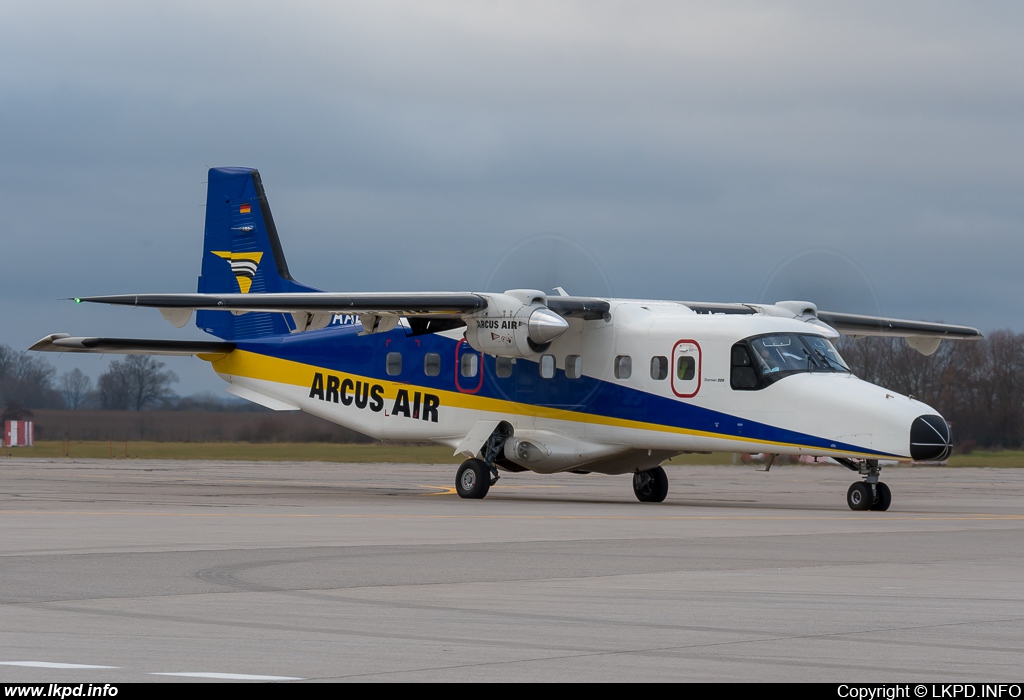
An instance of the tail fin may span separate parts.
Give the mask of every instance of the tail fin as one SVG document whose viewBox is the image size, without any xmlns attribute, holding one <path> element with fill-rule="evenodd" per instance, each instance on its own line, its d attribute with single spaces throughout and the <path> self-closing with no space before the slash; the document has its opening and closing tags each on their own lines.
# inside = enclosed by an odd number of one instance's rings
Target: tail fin
<svg viewBox="0 0 1024 700">
<path fill-rule="evenodd" d="M 201 273 L 197 289 L 201 293 L 279 293 L 320 291 L 294 281 L 289 272 L 259 172 L 249 168 L 214 168 L 209 170 L 204 247 Z M 264 337 L 289 333 L 294 327 L 292 320 L 284 314 L 255 312 L 237 316 L 225 311 L 198 311 L 196 319 L 197 326 L 206 332 L 226 340 Z"/>
</svg>

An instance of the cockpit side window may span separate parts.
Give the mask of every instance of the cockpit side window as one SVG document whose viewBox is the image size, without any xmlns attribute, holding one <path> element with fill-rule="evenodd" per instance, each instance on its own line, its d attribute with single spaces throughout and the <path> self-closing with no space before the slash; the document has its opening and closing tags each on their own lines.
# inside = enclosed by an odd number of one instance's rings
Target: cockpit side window
<svg viewBox="0 0 1024 700">
<path fill-rule="evenodd" d="M 762 387 L 752 362 L 748 348 L 744 343 L 737 343 L 732 347 L 731 356 L 731 370 L 730 379 L 731 387 L 735 390 L 755 390 Z"/>
</svg>

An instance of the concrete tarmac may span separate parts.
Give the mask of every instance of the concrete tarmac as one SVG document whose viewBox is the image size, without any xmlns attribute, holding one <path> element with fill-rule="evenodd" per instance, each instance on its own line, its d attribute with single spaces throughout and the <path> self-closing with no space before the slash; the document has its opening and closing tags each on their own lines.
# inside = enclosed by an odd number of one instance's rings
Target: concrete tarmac
<svg viewBox="0 0 1024 700">
<path fill-rule="evenodd" d="M 466 501 L 454 494 L 455 465 L 278 463 L 111 460 L 0 459 L 0 682 L 336 681 L 763 682 L 1024 682 L 1024 470 L 893 467 L 882 472 L 894 495 L 888 513 L 849 511 L 844 496 L 855 475 L 838 466 L 776 466 L 768 474 L 749 467 L 667 467 L 671 492 L 663 504 L 641 504 L 633 498 L 630 476 L 509 474 L 482 501 Z"/>
</svg>

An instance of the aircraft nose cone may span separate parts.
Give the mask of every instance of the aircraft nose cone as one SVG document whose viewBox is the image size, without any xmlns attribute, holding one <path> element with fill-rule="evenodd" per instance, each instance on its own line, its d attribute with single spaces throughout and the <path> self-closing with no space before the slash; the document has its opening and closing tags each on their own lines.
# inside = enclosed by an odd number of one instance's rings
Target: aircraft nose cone
<svg viewBox="0 0 1024 700">
<path fill-rule="evenodd" d="M 915 461 L 940 461 L 948 458 L 952 451 L 951 434 L 947 423 L 940 415 L 924 415 L 915 419 L 910 429 L 910 450 L 911 458 Z"/>
</svg>

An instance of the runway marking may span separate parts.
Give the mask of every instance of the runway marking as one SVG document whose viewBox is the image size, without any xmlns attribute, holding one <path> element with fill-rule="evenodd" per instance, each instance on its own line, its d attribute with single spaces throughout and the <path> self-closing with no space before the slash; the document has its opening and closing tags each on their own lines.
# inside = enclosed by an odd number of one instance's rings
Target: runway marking
<svg viewBox="0 0 1024 700">
<path fill-rule="evenodd" d="M 93 665 L 62 663 L 35 661 L 0 661 L 0 665 L 7 666 L 32 667 L 39 668 L 62 669 L 116 669 L 121 668 L 115 666 Z"/>
<path fill-rule="evenodd" d="M 294 519 L 365 519 L 440 520 L 463 519 L 516 520 L 539 520 L 624 521 L 641 520 L 646 522 L 657 521 L 798 521 L 854 522 L 880 524 L 895 522 L 979 522 L 1024 521 L 1024 514 L 971 514 L 944 516 L 918 515 L 896 516 L 892 514 L 854 515 L 830 514 L 818 516 L 754 515 L 651 515 L 647 512 L 635 515 L 548 515 L 544 514 L 526 515 L 496 514 L 327 514 L 279 513 L 152 513 L 125 511 L 63 511 L 41 510 L 0 511 L 0 517 L 7 515 L 47 515 L 118 517 L 195 518 L 271 518 Z"/>
<path fill-rule="evenodd" d="M 154 672 L 149 675 L 165 676 L 186 677 L 233 680 L 272 681 L 293 681 L 304 680 L 299 677 L 292 677 L 261 675 L 207 672 L 178 672 L 158 673 Z"/>
<path fill-rule="evenodd" d="M 565 487 L 556 484 L 542 485 L 510 485 L 492 486 L 491 490 L 511 490 L 544 489 L 560 489 Z M 431 493 L 422 494 L 426 496 L 456 495 L 458 490 L 454 487 L 427 485 L 417 485 L 421 488 L 435 490 Z"/>
<path fill-rule="evenodd" d="M 189 483 L 212 484 L 249 485 L 293 486 L 298 486 L 318 488 L 338 488 L 339 484 L 335 482 L 317 482 L 290 480 L 260 479 L 251 479 L 243 477 L 224 479 L 215 479 L 176 477 L 167 477 L 163 479 L 176 484 Z M 491 486 L 492 489 L 511 490 L 542 489 L 561 489 L 565 486 L 557 484 L 503 484 Z M 438 495 L 453 495 L 457 493 L 455 487 L 432 485 L 417 485 L 418 488 L 438 490 L 434 493 L 424 494 L 429 496 Z M 145 477 L 128 477 L 121 480 L 126 481 L 150 482 L 153 478 Z M 92 475 L 79 475 L 83 478 L 108 479 L 117 478 L 114 476 Z"/>
</svg>

